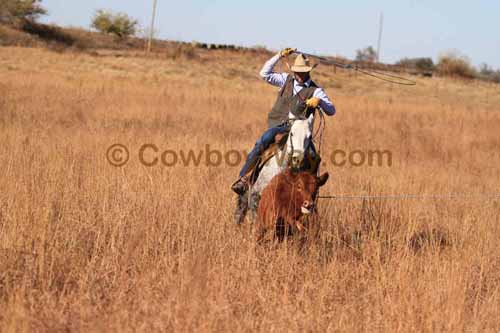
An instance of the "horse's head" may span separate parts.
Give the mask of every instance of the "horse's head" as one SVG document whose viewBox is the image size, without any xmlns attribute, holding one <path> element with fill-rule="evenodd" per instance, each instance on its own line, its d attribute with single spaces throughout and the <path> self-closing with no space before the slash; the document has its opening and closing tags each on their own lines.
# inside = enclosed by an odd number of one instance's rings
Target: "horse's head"
<svg viewBox="0 0 500 333">
<path fill-rule="evenodd" d="M 299 167 L 304 159 L 304 155 L 310 144 L 312 139 L 312 124 L 306 119 L 295 119 L 292 124 L 287 142 L 287 154 L 289 158 L 292 167 Z"/>
</svg>

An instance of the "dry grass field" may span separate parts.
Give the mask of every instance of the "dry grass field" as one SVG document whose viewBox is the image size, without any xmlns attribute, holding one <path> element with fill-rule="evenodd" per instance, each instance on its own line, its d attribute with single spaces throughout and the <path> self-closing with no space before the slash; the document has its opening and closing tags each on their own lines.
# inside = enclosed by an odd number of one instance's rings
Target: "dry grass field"
<svg viewBox="0 0 500 333">
<path fill-rule="evenodd" d="M 0 52 L 0 332 L 49 331 L 359 331 L 500 331 L 500 201 L 475 197 L 467 199 L 320 200 L 321 237 L 301 252 L 293 242 L 269 248 L 256 246 L 248 223 L 239 228 L 231 222 L 235 198 L 229 188 L 240 167 L 232 165 L 142 165 L 137 157 L 140 147 L 148 142 L 157 146 L 159 151 L 204 150 L 207 143 L 216 151 L 248 150 L 266 125 L 266 116 L 277 91 L 260 80 L 257 73 L 267 57 L 246 52 L 215 51 L 175 57 L 103 56 L 51 52 L 44 49 L 3 47 Z M 325 88 L 336 104 L 338 114 L 328 119 L 323 144 L 324 169 L 332 176 L 322 191 L 322 195 L 359 194 L 491 194 L 500 192 L 500 99 L 499 86 L 437 78 L 418 79 L 417 87 L 396 86 L 320 66 L 313 76 Z M 347 151 L 391 150 L 393 157 L 392 165 L 334 166 L 328 157 L 335 148 Z M 106 159 L 107 148 L 116 142 L 128 147 L 131 159 L 124 167 L 113 167 Z"/>
</svg>

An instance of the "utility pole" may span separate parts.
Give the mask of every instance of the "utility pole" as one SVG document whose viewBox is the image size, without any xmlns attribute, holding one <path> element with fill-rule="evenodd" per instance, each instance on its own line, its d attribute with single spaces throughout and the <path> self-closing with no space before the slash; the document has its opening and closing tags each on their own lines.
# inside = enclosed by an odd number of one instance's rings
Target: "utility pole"
<svg viewBox="0 0 500 333">
<path fill-rule="evenodd" d="M 380 61 L 381 44 L 383 29 L 383 21 L 384 17 L 383 16 L 383 12 L 381 12 L 380 16 L 379 27 L 379 31 L 377 47 L 377 62 L 381 62 Z"/>
<path fill-rule="evenodd" d="M 154 35 L 154 29 L 156 14 L 157 4 L 157 0 L 154 0 L 153 5 L 152 17 L 150 29 L 150 33 L 147 48 L 147 53 L 149 53 L 151 52 L 152 42 Z"/>
</svg>

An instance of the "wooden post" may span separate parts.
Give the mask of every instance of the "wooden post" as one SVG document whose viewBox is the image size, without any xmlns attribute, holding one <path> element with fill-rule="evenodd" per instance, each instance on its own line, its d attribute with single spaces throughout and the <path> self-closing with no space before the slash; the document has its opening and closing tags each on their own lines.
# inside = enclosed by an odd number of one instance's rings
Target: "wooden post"
<svg viewBox="0 0 500 333">
<path fill-rule="evenodd" d="M 376 62 L 379 63 L 380 61 L 381 44 L 383 28 L 383 22 L 384 16 L 383 18 L 383 13 L 380 14 L 379 33 L 377 47 Z"/>
<path fill-rule="evenodd" d="M 147 53 L 149 53 L 151 52 L 152 42 L 154 35 L 154 30 L 155 20 L 156 14 L 157 0 L 154 0 L 153 5 L 152 19 L 151 21 L 150 32 L 147 49 Z"/>
</svg>

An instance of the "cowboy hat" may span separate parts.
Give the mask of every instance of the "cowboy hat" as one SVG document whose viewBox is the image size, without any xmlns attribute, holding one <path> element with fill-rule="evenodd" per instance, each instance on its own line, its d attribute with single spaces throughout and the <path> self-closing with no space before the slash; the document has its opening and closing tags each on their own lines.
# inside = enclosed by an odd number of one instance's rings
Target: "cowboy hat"
<svg viewBox="0 0 500 333">
<path fill-rule="evenodd" d="M 309 60 L 303 54 L 299 54 L 296 58 L 293 66 L 291 66 L 291 70 L 294 72 L 310 72 L 316 65 L 311 66 Z"/>
</svg>

